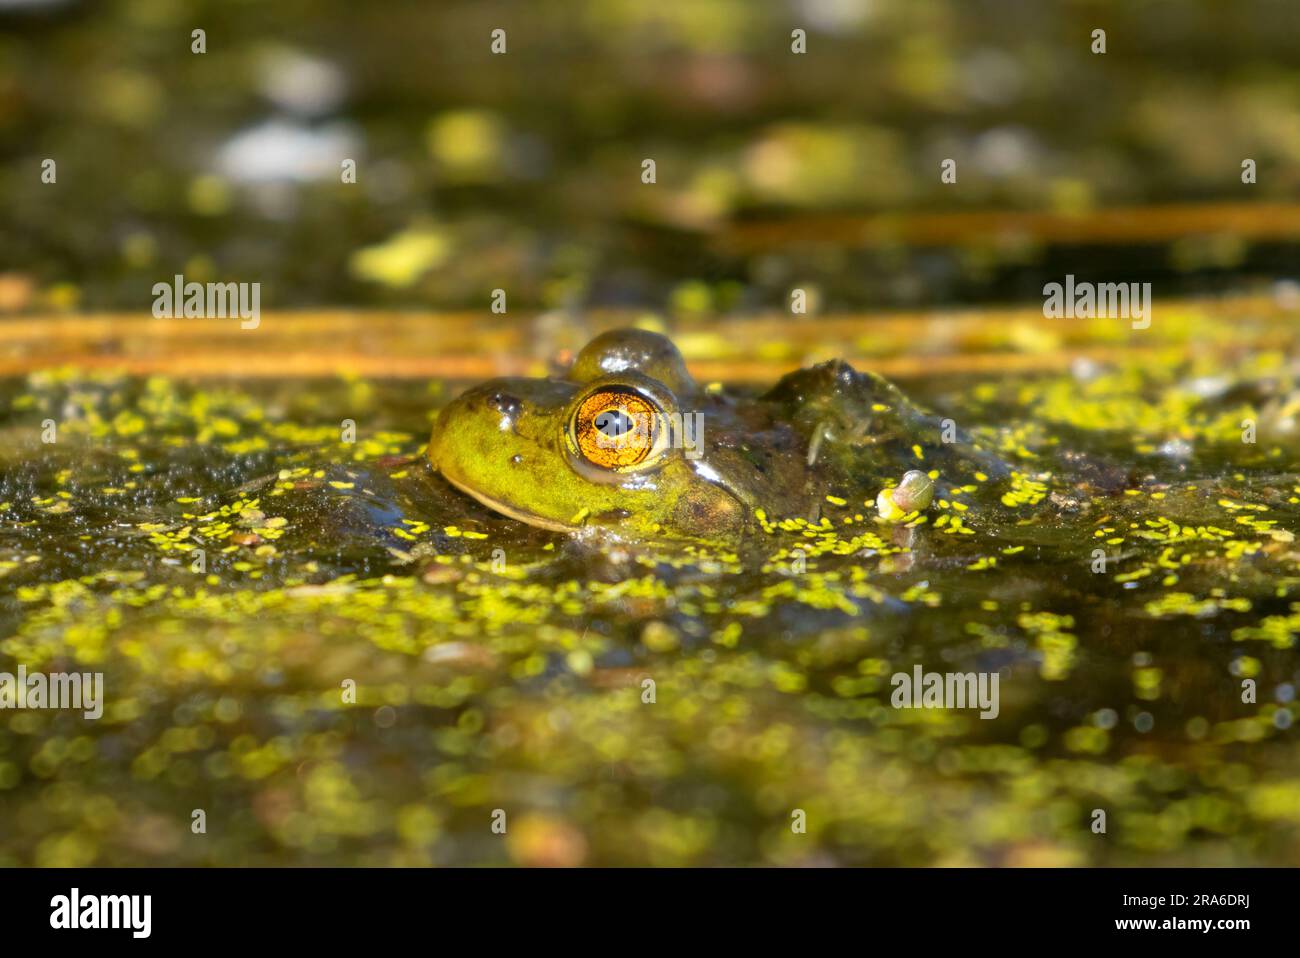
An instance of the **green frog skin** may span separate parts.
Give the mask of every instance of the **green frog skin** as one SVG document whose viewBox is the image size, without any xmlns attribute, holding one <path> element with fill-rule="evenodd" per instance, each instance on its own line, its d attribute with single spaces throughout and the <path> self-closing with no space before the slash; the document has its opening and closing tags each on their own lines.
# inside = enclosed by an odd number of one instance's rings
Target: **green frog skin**
<svg viewBox="0 0 1300 958">
<path fill-rule="evenodd" d="M 472 388 L 441 409 L 428 447 L 431 463 L 449 483 L 495 511 L 528 524 L 556 531 L 600 530 L 628 537 L 732 542 L 757 528 L 755 513 L 816 519 L 825 495 L 871 495 L 918 467 L 917 449 L 924 449 L 925 464 L 950 465 L 1003 471 L 995 459 L 977 453 L 967 442 L 941 443 L 941 421 L 914 408 L 894 385 L 836 360 L 789 374 L 765 395 L 749 399 L 698 386 L 675 346 L 665 336 L 638 329 L 621 329 L 600 334 L 581 351 L 563 379 L 501 378 Z M 929 504 L 926 484 L 911 476 L 909 488 L 922 487 L 914 503 Z"/>
</svg>

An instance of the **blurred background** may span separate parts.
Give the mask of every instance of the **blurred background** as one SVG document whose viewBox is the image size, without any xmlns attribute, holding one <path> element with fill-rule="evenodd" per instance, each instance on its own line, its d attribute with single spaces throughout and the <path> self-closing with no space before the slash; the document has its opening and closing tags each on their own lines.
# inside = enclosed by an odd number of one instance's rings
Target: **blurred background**
<svg viewBox="0 0 1300 958">
<path fill-rule="evenodd" d="M 182 272 L 188 280 L 261 281 L 263 309 L 338 306 L 485 310 L 494 287 L 507 289 L 512 312 L 642 306 L 686 317 L 787 309 L 791 287 L 808 289 L 810 313 L 1041 300 L 1041 285 L 1064 274 L 1154 282 L 1162 295 L 1251 287 L 1296 275 L 1300 172 L 1300 7 L 1290 0 L 1150 0 L 1040 3 L 1033 0 L 532 0 L 373 0 L 362 5 L 342 0 L 0 0 L 0 312 L 148 311 L 152 284 Z M 43 159 L 57 160 L 57 185 L 40 182 Z M 793 29 L 806 30 L 807 54 L 791 53 Z M 1257 162 L 1258 183 L 1242 184 L 1242 160 Z M 506 54 L 490 52 L 492 30 L 506 30 Z M 191 53 L 192 30 L 206 30 L 206 54 Z M 642 160 L 656 160 L 656 184 L 641 183 Z M 941 163 L 955 158 L 957 183 L 941 183 Z M 356 184 L 340 182 L 343 160 L 356 160 Z M 1093 54 L 1093 29 L 1106 30 L 1106 54 Z"/>
<path fill-rule="evenodd" d="M 1293 0 L 517 0 L 0 0 L 0 662 L 104 668 L 112 698 L 102 725 L 51 712 L 6 713 L 0 736 L 0 864 L 1279 864 L 1300 862 L 1297 516 L 1300 413 L 1300 5 Z M 600 329 L 632 322 L 669 332 L 698 378 L 743 393 L 800 365 L 837 356 L 887 376 L 1029 477 L 969 487 L 903 549 L 876 538 L 870 487 L 803 564 L 812 528 L 765 536 L 766 564 L 588 550 L 493 514 L 430 475 L 423 453 L 433 415 L 462 385 L 502 373 L 545 374 Z M 1003 672 L 1002 721 L 887 708 L 886 676 L 917 663 Z M 1153 284 L 1154 322 L 1045 318 L 1042 288 L 1065 278 Z M 261 283 L 261 322 L 151 317 L 155 283 Z M 649 668 L 664 691 L 654 710 L 629 693 Z M 1100 578 L 1087 562 L 1100 543 L 1124 559 Z M 1114 812 L 1113 841 L 1087 825 L 1096 807 Z M 512 809 L 505 843 L 486 829 L 495 808 Z M 211 836 L 189 831 L 193 808 L 213 811 Z M 808 836 L 790 831 L 791 808 L 808 810 Z M 339 701 L 340 679 L 356 676 L 361 698 Z M 806 291 L 808 313 L 791 315 L 792 290 Z"/>
</svg>

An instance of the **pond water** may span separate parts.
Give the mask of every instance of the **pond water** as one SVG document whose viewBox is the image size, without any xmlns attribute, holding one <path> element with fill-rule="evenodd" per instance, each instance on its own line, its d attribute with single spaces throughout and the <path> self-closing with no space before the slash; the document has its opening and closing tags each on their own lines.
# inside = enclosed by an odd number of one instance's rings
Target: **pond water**
<svg viewBox="0 0 1300 958">
<path fill-rule="evenodd" d="M 1296 368 L 1280 353 L 1257 351 L 1238 359 L 1076 365 L 1070 373 L 919 378 L 904 384 L 908 395 L 963 427 L 1013 469 L 957 488 L 913 522 L 877 522 L 874 489 L 846 485 L 814 524 L 769 505 L 763 533 L 734 547 L 623 543 L 544 532 L 496 515 L 447 486 L 422 457 L 432 417 L 460 383 L 356 379 L 210 382 L 53 369 L 6 381 L 0 391 L 5 454 L 0 493 L 0 669 L 104 673 L 103 718 L 90 722 L 74 711 L 3 709 L 0 721 L 0 864 L 1283 864 L 1296 860 L 1300 804 L 1296 735 L 1300 569 L 1294 536 L 1300 511 Z M 973 708 L 894 708 L 897 673 L 996 674 L 996 717 Z"/>
</svg>

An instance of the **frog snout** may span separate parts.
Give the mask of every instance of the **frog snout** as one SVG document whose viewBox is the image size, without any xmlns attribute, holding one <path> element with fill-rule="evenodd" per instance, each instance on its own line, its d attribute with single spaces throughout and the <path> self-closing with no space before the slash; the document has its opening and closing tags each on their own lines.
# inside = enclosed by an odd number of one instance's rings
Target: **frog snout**
<svg viewBox="0 0 1300 958">
<path fill-rule="evenodd" d="M 511 436 L 507 446 L 520 443 L 519 425 L 536 405 L 527 392 L 518 388 L 511 380 L 497 380 L 471 389 L 451 401 L 441 409 L 435 419 L 430 439 L 428 456 L 434 467 L 440 470 L 450 469 L 467 474 L 476 469 L 475 463 L 492 453 L 499 452 L 504 448 L 500 440 L 504 433 Z"/>
</svg>

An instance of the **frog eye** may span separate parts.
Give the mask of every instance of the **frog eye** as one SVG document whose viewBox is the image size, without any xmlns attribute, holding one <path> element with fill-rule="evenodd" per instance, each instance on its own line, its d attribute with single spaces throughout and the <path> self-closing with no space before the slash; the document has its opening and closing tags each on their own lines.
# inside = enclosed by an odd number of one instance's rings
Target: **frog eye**
<svg viewBox="0 0 1300 958">
<path fill-rule="evenodd" d="M 592 392 L 577 403 L 571 417 L 569 439 L 572 450 L 588 463 L 602 469 L 623 472 L 645 467 L 658 459 L 668 444 L 668 431 L 662 409 L 649 397 L 633 389 L 603 387 Z"/>
</svg>

